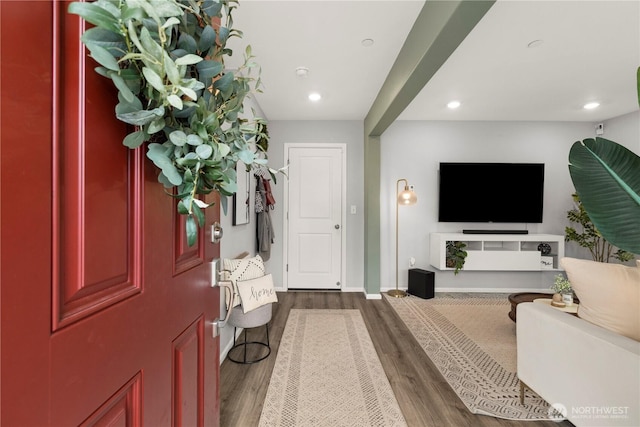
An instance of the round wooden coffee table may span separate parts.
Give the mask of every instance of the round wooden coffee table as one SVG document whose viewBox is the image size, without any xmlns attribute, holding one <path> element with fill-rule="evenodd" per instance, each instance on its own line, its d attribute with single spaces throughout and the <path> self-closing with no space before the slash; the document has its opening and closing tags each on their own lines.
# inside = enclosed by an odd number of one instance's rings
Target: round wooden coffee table
<svg viewBox="0 0 640 427">
<path fill-rule="evenodd" d="M 516 293 L 508 295 L 508 299 L 511 304 L 511 311 L 507 314 L 512 321 L 516 322 L 516 308 L 519 303 L 526 302 L 532 302 L 536 299 L 543 298 L 551 298 L 553 294 L 549 293 L 542 293 L 525 292 L 521 293 Z"/>
</svg>

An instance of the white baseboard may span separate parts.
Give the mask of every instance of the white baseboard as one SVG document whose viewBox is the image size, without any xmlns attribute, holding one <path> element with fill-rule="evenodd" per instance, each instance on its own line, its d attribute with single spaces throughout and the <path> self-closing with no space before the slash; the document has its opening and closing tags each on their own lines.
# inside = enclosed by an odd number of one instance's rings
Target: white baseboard
<svg viewBox="0 0 640 427">
<path fill-rule="evenodd" d="M 227 357 L 228 352 L 230 351 L 233 346 L 234 342 L 233 340 L 230 340 L 227 344 L 224 349 L 221 349 L 220 357 L 220 361 L 219 362 L 221 366 L 222 364 Z M 240 334 L 243 330 L 243 328 L 237 328 L 236 331 L 236 339 L 238 338 Z"/>
<path fill-rule="evenodd" d="M 465 288 L 457 287 L 453 288 L 441 287 L 435 287 L 435 292 L 462 293 L 513 293 L 528 292 L 547 293 L 551 294 L 552 292 L 547 288 Z M 395 287 L 390 287 L 381 289 L 381 293 L 386 293 L 388 290 L 395 289 Z M 401 290 L 408 291 L 407 288 L 398 288 Z"/>
</svg>

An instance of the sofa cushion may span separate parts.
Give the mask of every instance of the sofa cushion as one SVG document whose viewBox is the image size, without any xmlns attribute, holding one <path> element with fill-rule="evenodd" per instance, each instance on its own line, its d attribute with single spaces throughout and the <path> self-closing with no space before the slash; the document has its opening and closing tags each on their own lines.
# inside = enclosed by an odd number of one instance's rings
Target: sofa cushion
<svg viewBox="0 0 640 427">
<path fill-rule="evenodd" d="M 229 271 L 229 272 L 225 279 L 232 281 L 235 293 L 234 302 L 234 306 L 240 305 L 241 301 L 237 285 L 238 281 L 253 279 L 264 276 L 265 270 L 263 260 L 259 254 L 254 257 L 237 259 L 223 259 L 223 269 Z M 229 299 L 227 299 L 227 306 L 229 302 Z"/>
<path fill-rule="evenodd" d="M 640 260 L 635 267 L 565 257 L 561 259 L 561 265 L 564 269 L 575 293 L 580 301 L 578 316 L 587 321 L 635 340 L 640 341 Z"/>
</svg>

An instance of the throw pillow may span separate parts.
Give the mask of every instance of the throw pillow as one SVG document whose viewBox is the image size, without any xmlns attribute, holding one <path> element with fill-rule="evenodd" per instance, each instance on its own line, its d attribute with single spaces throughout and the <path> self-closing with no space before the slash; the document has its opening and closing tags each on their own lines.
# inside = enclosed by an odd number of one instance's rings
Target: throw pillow
<svg viewBox="0 0 640 427">
<path fill-rule="evenodd" d="M 640 341 L 640 262 L 634 267 L 565 257 L 561 259 L 561 265 L 565 271 L 574 291 L 579 299 L 578 316 L 587 321 L 635 340 Z"/>
<path fill-rule="evenodd" d="M 243 312 L 247 313 L 259 307 L 269 303 L 277 302 L 277 296 L 275 291 L 271 273 L 258 278 L 248 280 L 238 281 L 238 289 L 242 305 Z"/>
<path fill-rule="evenodd" d="M 238 281 L 254 279 L 265 275 L 265 269 L 263 261 L 260 255 L 256 255 L 255 257 L 238 259 L 223 259 L 223 270 L 229 271 L 226 277 L 226 280 L 230 280 L 233 284 L 234 292 L 235 293 L 233 306 L 240 305 L 241 301 L 237 285 Z M 226 301 L 229 306 L 229 298 L 227 297 Z"/>
</svg>

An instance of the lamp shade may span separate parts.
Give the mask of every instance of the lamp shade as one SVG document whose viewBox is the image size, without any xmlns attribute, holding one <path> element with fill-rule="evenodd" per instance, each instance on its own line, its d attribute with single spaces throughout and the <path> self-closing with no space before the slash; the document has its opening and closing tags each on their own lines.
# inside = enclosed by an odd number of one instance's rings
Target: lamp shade
<svg viewBox="0 0 640 427">
<path fill-rule="evenodd" d="M 411 190 L 408 185 L 405 185 L 404 189 L 398 196 L 398 198 L 397 203 L 403 205 L 412 205 L 416 203 L 417 201 L 417 197 L 414 191 Z"/>
</svg>

